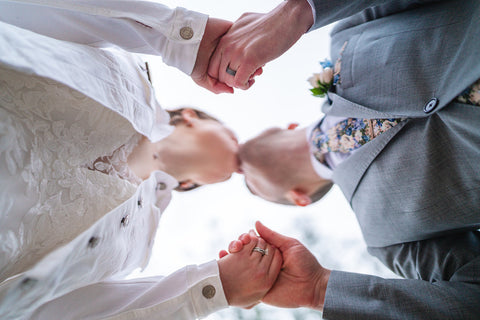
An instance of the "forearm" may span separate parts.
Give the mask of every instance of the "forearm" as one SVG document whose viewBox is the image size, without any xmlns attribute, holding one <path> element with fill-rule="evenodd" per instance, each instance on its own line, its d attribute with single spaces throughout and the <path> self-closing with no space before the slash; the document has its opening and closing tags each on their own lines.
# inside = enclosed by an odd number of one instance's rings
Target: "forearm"
<svg viewBox="0 0 480 320">
<path fill-rule="evenodd" d="M 117 46 L 129 51 L 137 53 L 160 55 L 166 64 L 176 67 L 189 75 L 192 71 L 208 17 L 204 15 L 181 8 L 171 9 L 163 5 L 151 2 L 141 1 L 111 1 L 101 0 L 93 2 L 82 0 L 78 1 L 66 0 L 61 2 L 50 0 L 42 1 L 42 5 L 32 4 L 30 0 L 14 1 L 0 1 L 0 20 L 54 38 L 98 47 Z M 182 32 L 182 28 L 190 28 L 191 32 Z"/>
<path fill-rule="evenodd" d="M 441 281 L 432 283 L 420 280 L 400 279 L 390 280 L 372 276 L 337 271 L 333 271 L 330 277 L 323 314 L 324 318 L 332 320 L 339 319 L 345 320 L 352 319 L 415 319 L 428 315 L 428 319 L 478 319 L 478 306 L 480 302 L 480 282 L 472 283 L 456 281 Z"/>
<path fill-rule="evenodd" d="M 480 267 L 480 232 L 472 231 L 414 242 L 394 245 L 382 248 L 369 248 L 369 252 L 374 255 L 395 272 L 404 277 L 415 278 L 406 280 L 402 279 L 390 280 L 377 277 L 336 271 L 332 273 L 328 284 L 325 303 L 324 316 L 329 319 L 407 319 L 418 318 L 428 313 L 430 319 L 476 319 L 480 299 L 480 277 L 478 271 Z"/>
<path fill-rule="evenodd" d="M 419 5 L 430 2 L 435 2 L 441 0 L 307 0 L 312 7 L 314 18 L 314 22 L 310 30 L 311 31 L 317 29 L 326 25 L 348 17 L 371 7 L 391 4 L 397 11 L 412 5 Z"/>
<path fill-rule="evenodd" d="M 295 26 L 302 34 L 307 32 L 312 26 L 314 22 L 314 11 L 311 3 L 308 2 L 311 0 L 286 0 L 275 9 L 284 12 L 277 17 L 282 20 L 286 18 L 290 22 L 289 26 Z"/>
</svg>

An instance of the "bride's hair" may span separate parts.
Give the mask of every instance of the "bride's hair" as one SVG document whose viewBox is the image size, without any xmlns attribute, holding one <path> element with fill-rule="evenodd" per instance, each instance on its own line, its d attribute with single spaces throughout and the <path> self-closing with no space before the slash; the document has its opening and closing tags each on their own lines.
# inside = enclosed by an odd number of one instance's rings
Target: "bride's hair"
<svg viewBox="0 0 480 320">
<path fill-rule="evenodd" d="M 184 119 L 182 115 L 182 111 L 186 109 L 190 109 L 194 111 L 199 119 L 208 120 L 212 120 L 221 123 L 218 119 L 204 112 L 194 108 L 188 107 L 181 107 L 181 108 L 170 110 L 165 110 L 170 114 L 170 119 L 169 124 L 175 126 L 184 123 Z M 175 190 L 181 192 L 188 191 L 192 190 L 201 186 L 202 185 L 196 184 L 191 184 L 187 186 L 182 186 L 183 181 L 179 181 L 179 186 L 176 187 Z"/>
<path fill-rule="evenodd" d="M 170 119 L 169 124 L 175 126 L 179 124 L 184 122 L 184 120 L 182 116 L 182 112 L 186 109 L 190 109 L 194 111 L 199 119 L 209 120 L 213 120 L 218 122 L 221 123 L 221 121 L 220 121 L 214 117 L 204 112 L 194 108 L 188 107 L 181 107 L 181 108 L 170 110 L 166 110 L 169 114 L 170 115 Z"/>
</svg>

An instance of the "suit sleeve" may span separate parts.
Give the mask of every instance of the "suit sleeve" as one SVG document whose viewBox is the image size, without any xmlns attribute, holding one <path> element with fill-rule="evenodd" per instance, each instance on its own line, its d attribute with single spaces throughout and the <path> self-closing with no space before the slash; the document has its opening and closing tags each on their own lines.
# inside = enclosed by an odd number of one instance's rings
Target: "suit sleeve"
<svg viewBox="0 0 480 320">
<path fill-rule="evenodd" d="M 405 10 L 412 6 L 416 6 L 431 2 L 442 1 L 440 0 L 363 0 L 307 0 L 312 8 L 314 19 L 314 23 L 310 30 L 311 31 L 345 18 L 349 17 L 369 8 L 376 7 L 382 11 L 382 16 L 390 14 L 386 11 L 391 11 L 391 13 Z M 385 6 L 385 10 L 381 8 Z"/>
<path fill-rule="evenodd" d="M 78 289 L 45 304 L 38 309 L 30 319 L 45 320 L 56 319 L 61 314 L 63 319 L 135 319 L 190 320 L 204 317 L 212 313 L 228 306 L 221 283 L 218 271 L 218 266 L 216 260 L 202 265 L 185 267 L 166 277 L 154 277 L 116 281 L 108 281 L 94 284 Z"/>
<path fill-rule="evenodd" d="M 480 301 L 480 235 L 479 231 L 475 231 L 445 237 L 391 246 L 383 248 L 369 248 L 369 252 L 378 258 L 395 272 L 400 275 L 411 279 L 388 279 L 367 275 L 336 271 L 332 272 L 327 288 L 323 318 L 328 319 L 416 319 L 428 316 L 428 319 L 478 319 L 478 313 Z"/>
<path fill-rule="evenodd" d="M 62 1 L 48 0 L 33 2 L 28 0 L 10 1 L 0 0 L 0 21 L 4 22 L 54 38 L 78 43 L 96 47 L 105 47 L 116 46 L 135 53 L 159 55 L 166 64 L 177 68 L 187 74 L 192 72 L 201 40 L 202 40 L 208 16 L 181 8 L 171 9 L 161 4 L 147 1 L 123 0 L 66 0 Z"/>
</svg>

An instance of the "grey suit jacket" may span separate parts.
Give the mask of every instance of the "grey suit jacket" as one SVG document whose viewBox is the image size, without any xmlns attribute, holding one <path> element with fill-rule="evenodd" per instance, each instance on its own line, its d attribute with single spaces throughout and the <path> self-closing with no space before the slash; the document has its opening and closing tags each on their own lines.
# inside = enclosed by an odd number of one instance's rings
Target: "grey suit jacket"
<svg viewBox="0 0 480 320">
<path fill-rule="evenodd" d="M 316 27 L 332 21 L 329 15 L 339 18 L 354 14 L 338 23 L 332 32 L 332 62 L 341 58 L 341 82 L 329 96 L 332 102 L 324 104 L 323 111 L 328 115 L 367 118 L 408 117 L 407 121 L 389 130 L 365 145 L 334 170 L 333 180 L 342 190 L 354 210 L 370 252 L 399 274 L 415 280 L 386 280 L 375 277 L 334 271 L 328 285 L 324 317 L 330 319 L 477 319 L 480 309 L 480 242 L 477 230 L 480 226 L 480 108 L 451 101 L 480 76 L 480 2 L 474 0 L 452 1 L 316 1 Z M 340 49 L 346 43 L 344 51 Z"/>
</svg>

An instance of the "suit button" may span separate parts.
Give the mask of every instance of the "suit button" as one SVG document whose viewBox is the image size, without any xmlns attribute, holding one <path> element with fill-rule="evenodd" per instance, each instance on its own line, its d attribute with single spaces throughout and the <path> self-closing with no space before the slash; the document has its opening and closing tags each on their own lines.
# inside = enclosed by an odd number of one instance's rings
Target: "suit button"
<svg viewBox="0 0 480 320">
<path fill-rule="evenodd" d="M 206 285 L 208 286 L 203 287 L 202 291 L 202 295 L 207 299 L 210 299 L 214 297 L 216 292 L 215 287 L 211 285 Z"/>
<path fill-rule="evenodd" d="M 192 38 L 194 33 L 192 28 L 188 27 L 182 27 L 180 30 L 180 35 L 184 40 L 188 40 Z"/>
<path fill-rule="evenodd" d="M 88 247 L 93 249 L 94 248 L 99 244 L 100 238 L 96 237 L 91 237 L 88 242 Z"/>
<path fill-rule="evenodd" d="M 433 98 L 427 102 L 424 107 L 424 111 L 425 113 L 429 113 L 435 109 L 439 102 L 440 101 L 436 98 Z"/>
</svg>

